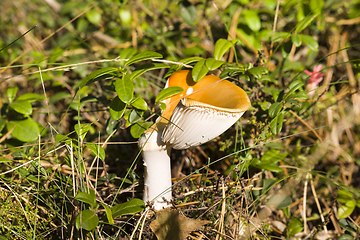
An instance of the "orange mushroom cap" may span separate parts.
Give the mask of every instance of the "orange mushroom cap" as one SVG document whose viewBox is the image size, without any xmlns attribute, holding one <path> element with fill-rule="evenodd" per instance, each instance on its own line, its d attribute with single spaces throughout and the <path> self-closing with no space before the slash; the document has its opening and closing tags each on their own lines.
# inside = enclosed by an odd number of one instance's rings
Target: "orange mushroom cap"
<svg viewBox="0 0 360 240">
<path fill-rule="evenodd" d="M 231 109 L 230 111 L 236 111 L 245 112 L 251 105 L 250 101 L 244 90 L 229 81 L 220 79 L 219 77 L 212 75 L 206 75 L 199 81 L 194 83 L 190 70 L 182 70 L 171 75 L 167 83 L 166 87 L 178 86 L 184 89 L 184 91 L 165 100 L 166 110 L 162 113 L 163 121 L 170 118 L 175 108 L 181 99 L 186 98 L 191 99 L 220 108 Z"/>
<path fill-rule="evenodd" d="M 172 75 L 167 82 L 166 87 L 177 86 L 182 87 L 184 91 L 165 100 L 166 108 L 163 112 L 159 123 L 164 126 L 158 129 L 163 129 L 162 142 L 172 145 L 174 149 L 182 149 L 202 144 L 216 137 L 225 131 L 238 120 L 241 116 L 251 105 L 249 98 L 243 89 L 228 81 L 212 75 L 207 75 L 197 82 L 193 82 L 191 71 L 187 70 L 182 70 Z"/>
</svg>

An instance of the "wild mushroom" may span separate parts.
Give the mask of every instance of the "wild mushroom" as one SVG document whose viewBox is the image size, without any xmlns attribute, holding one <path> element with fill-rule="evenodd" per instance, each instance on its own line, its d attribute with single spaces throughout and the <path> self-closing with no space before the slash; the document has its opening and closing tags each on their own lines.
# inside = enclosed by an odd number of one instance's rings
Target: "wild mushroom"
<svg viewBox="0 0 360 240">
<path fill-rule="evenodd" d="M 145 188 L 143 198 L 145 202 L 154 201 L 154 208 L 158 210 L 169 207 L 171 198 L 171 180 L 170 155 L 171 148 L 178 149 L 184 149 L 202 144 L 211 140 L 220 135 L 235 123 L 251 105 L 248 97 L 244 90 L 232 83 L 212 75 L 208 75 L 204 77 L 198 82 L 193 81 L 190 70 L 183 70 L 172 75 L 169 79 L 165 87 L 177 86 L 182 87 L 184 91 L 165 100 L 166 108 L 156 123 L 140 138 L 139 145 L 143 149 Z"/>
</svg>

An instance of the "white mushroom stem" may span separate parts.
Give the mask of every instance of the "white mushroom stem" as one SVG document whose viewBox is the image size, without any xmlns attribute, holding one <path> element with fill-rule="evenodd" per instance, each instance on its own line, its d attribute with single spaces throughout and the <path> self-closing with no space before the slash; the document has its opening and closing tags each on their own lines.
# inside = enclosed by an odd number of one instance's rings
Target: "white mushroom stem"
<svg viewBox="0 0 360 240">
<path fill-rule="evenodd" d="M 139 145 L 142 149 L 142 153 L 144 164 L 144 179 L 145 183 L 143 199 L 145 203 L 149 202 L 153 203 L 154 210 L 160 210 L 171 206 L 170 202 L 172 197 L 171 186 L 172 186 L 171 179 L 171 175 L 170 156 L 171 147 L 167 147 L 165 143 L 161 140 L 161 136 L 162 132 L 152 131 L 144 134 L 139 140 Z"/>
</svg>

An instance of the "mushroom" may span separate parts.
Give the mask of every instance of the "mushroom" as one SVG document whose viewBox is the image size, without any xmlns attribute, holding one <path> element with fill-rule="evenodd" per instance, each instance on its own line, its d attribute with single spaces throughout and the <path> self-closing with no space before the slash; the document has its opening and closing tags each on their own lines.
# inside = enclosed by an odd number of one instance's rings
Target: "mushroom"
<svg viewBox="0 0 360 240">
<path fill-rule="evenodd" d="M 142 153 L 144 162 L 144 171 L 145 187 L 143 200 L 147 202 L 152 200 L 154 209 L 159 210 L 170 206 L 171 194 L 171 178 L 170 155 L 171 148 L 178 149 L 186 149 L 192 146 L 197 146 L 213 139 L 221 134 L 233 125 L 251 105 L 250 101 L 244 90 L 232 83 L 212 75 L 207 75 L 197 82 L 193 81 L 191 71 L 187 70 L 182 70 L 170 76 L 165 87 L 177 86 L 182 87 L 184 91 L 165 100 L 166 107 L 161 116 L 153 126 L 146 131 L 139 141 L 139 145 L 142 149 Z"/>
</svg>

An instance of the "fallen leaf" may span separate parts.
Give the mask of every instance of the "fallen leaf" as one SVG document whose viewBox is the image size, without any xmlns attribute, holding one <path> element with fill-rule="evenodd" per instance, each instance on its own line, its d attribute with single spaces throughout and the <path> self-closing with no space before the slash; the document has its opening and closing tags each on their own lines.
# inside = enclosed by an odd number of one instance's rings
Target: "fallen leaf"
<svg viewBox="0 0 360 240">
<path fill-rule="evenodd" d="M 156 236 L 158 240 L 182 240 L 186 238 L 191 232 L 197 229 L 206 224 L 210 223 L 212 222 L 207 220 L 193 219 L 183 216 L 178 210 L 166 209 L 157 214 L 157 219 L 151 222 L 150 227 L 153 232 Z"/>
</svg>

